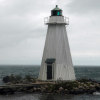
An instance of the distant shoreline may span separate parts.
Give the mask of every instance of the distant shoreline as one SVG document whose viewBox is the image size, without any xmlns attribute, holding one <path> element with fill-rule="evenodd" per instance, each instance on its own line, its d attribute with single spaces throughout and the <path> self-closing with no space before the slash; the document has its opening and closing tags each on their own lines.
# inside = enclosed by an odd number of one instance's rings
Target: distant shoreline
<svg viewBox="0 0 100 100">
<path fill-rule="evenodd" d="M 7 64 L 1 64 L 0 66 L 9 66 L 7 67 L 12 66 L 19 66 L 28 67 L 32 67 L 32 66 L 36 67 L 40 67 L 42 65 L 19 65 L 15 64 L 17 65 L 11 65 L 13 64 L 9 65 L 11 64 L 5 65 Z M 100 67 L 100 65 L 74 65 L 74 67 Z"/>
</svg>

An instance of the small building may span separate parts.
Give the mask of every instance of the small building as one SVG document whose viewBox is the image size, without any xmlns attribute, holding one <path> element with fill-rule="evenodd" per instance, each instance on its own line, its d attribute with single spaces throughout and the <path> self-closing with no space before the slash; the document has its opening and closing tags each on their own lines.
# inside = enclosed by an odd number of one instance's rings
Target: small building
<svg viewBox="0 0 100 100">
<path fill-rule="evenodd" d="M 71 55 L 69 46 L 67 34 L 66 29 L 66 25 L 69 25 L 69 20 L 68 22 L 67 18 L 62 15 L 62 10 L 58 8 L 57 4 L 56 7 L 52 10 L 51 11 L 51 16 L 47 19 L 46 17 L 46 21 L 45 24 L 48 25 L 47 35 L 46 38 L 45 45 L 44 49 L 43 56 L 40 69 L 39 76 L 38 78 L 41 80 L 48 80 L 52 81 L 61 80 L 75 80 L 75 76 L 74 67 L 73 67 Z"/>
</svg>

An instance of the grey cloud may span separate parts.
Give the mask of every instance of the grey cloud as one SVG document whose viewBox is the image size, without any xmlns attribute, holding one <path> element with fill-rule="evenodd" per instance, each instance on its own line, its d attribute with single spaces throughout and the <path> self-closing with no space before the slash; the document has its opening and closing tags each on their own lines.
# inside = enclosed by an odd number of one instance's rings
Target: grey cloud
<svg viewBox="0 0 100 100">
<path fill-rule="evenodd" d="M 44 44 L 47 28 L 44 24 L 43 21 L 44 17 L 46 17 L 50 15 L 50 10 L 54 7 L 57 2 L 60 6 L 59 7 L 63 9 L 65 14 L 63 15 L 69 15 L 70 19 L 70 24 L 68 28 L 67 28 L 71 50 L 72 55 L 74 64 L 91 64 L 91 62 L 96 61 L 99 65 L 100 63 L 99 59 L 100 57 L 96 58 L 96 60 L 87 60 L 90 58 L 86 56 L 84 57 L 82 56 L 82 52 L 87 52 L 85 53 L 92 52 L 96 52 L 97 50 L 97 54 L 99 54 L 100 48 L 99 44 L 100 44 L 99 38 L 100 28 L 99 30 L 100 23 L 99 6 L 98 7 L 100 1 L 98 0 L 71 0 L 67 1 L 65 0 L 61 0 L 58 2 L 58 0 L 55 0 L 55 4 L 53 0 L 5 0 L 3 6 L 1 2 L 0 7 L 0 64 L 40 64 L 41 61 Z M 80 56 L 75 55 L 78 51 L 79 52 Z M 92 12 L 91 14 L 87 12 Z M 95 54 L 94 57 L 96 57 Z"/>
<path fill-rule="evenodd" d="M 42 7 L 40 9 L 39 6 L 40 5 L 38 1 L 40 0 L 35 1 L 33 0 L 27 1 L 29 0 L 24 0 L 24 2 L 23 4 L 23 0 L 9 0 L 11 1 L 6 1 L 6 3 L 4 3 L 8 6 L 0 6 L 0 12 L 4 12 L 0 14 L 0 48 L 3 48 L 15 46 L 20 44 L 20 42 L 25 40 L 31 37 L 35 38 L 38 37 L 42 36 L 44 35 L 44 31 L 45 30 L 41 29 L 42 27 L 41 23 L 42 25 L 42 23 L 38 17 L 37 19 L 38 15 L 38 14 L 34 13 L 36 12 L 40 13 Z M 39 9 L 40 11 L 38 11 Z M 31 13 L 31 17 L 30 15 Z M 35 8 L 36 7 L 38 8 Z"/>
<path fill-rule="evenodd" d="M 73 2 L 71 2 L 68 6 L 67 4 L 68 10 L 70 13 L 77 13 L 82 14 L 87 13 L 91 12 L 90 13 L 92 12 L 93 13 L 99 12 L 100 8 L 100 0 L 73 0 Z"/>
<path fill-rule="evenodd" d="M 49 5 L 51 4 L 49 4 L 51 0 L 48 0 L 48 4 L 46 0 L 8 0 L 10 1 L 6 0 L 5 5 L 6 6 L 0 6 L 0 13 L 1 11 L 3 15 L 15 15 L 24 16 L 22 15 L 26 16 L 25 15 L 30 13 L 33 14 L 34 14 L 34 16 L 42 12 L 45 12 L 51 8 L 47 6 Z"/>
</svg>

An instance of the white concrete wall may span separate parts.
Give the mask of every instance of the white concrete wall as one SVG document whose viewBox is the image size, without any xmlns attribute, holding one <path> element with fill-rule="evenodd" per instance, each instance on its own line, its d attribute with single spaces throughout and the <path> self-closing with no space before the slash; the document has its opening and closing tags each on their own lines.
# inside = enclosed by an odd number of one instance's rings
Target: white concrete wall
<svg viewBox="0 0 100 100">
<path fill-rule="evenodd" d="M 50 58 L 54 58 L 56 59 L 54 71 L 54 80 L 59 80 L 57 79 L 66 80 L 75 80 L 75 75 L 73 66 L 71 57 L 69 45 L 67 36 L 65 24 L 63 24 L 64 22 L 64 17 L 60 16 L 62 17 L 58 16 L 51 16 L 49 22 L 51 24 L 48 24 L 48 28 L 47 33 L 45 44 L 43 56 L 40 70 L 39 77 L 40 80 L 47 80 L 46 77 L 47 77 L 46 73 L 47 75 L 46 62 L 45 64 L 46 59 Z"/>
</svg>

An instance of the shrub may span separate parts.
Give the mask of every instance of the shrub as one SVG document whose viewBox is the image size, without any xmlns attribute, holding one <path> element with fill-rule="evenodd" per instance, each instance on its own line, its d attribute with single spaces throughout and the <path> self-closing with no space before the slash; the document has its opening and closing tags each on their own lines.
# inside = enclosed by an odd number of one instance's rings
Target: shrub
<svg viewBox="0 0 100 100">
<path fill-rule="evenodd" d="M 3 77 L 2 81 L 5 83 L 8 83 L 9 82 L 14 84 L 19 83 L 25 83 L 36 82 L 36 78 L 31 77 L 33 76 L 27 75 L 23 78 L 19 75 L 15 75 L 11 74 L 12 75 Z"/>
<path fill-rule="evenodd" d="M 3 76 L 3 82 L 6 83 L 10 82 L 10 77 L 9 76 L 5 76 L 4 78 Z"/>
<path fill-rule="evenodd" d="M 78 79 L 79 82 L 88 82 L 92 81 L 92 79 L 88 79 L 84 78 L 82 79 Z"/>
<path fill-rule="evenodd" d="M 30 75 L 26 75 L 24 79 L 28 82 L 36 82 L 36 79 Z"/>
</svg>

